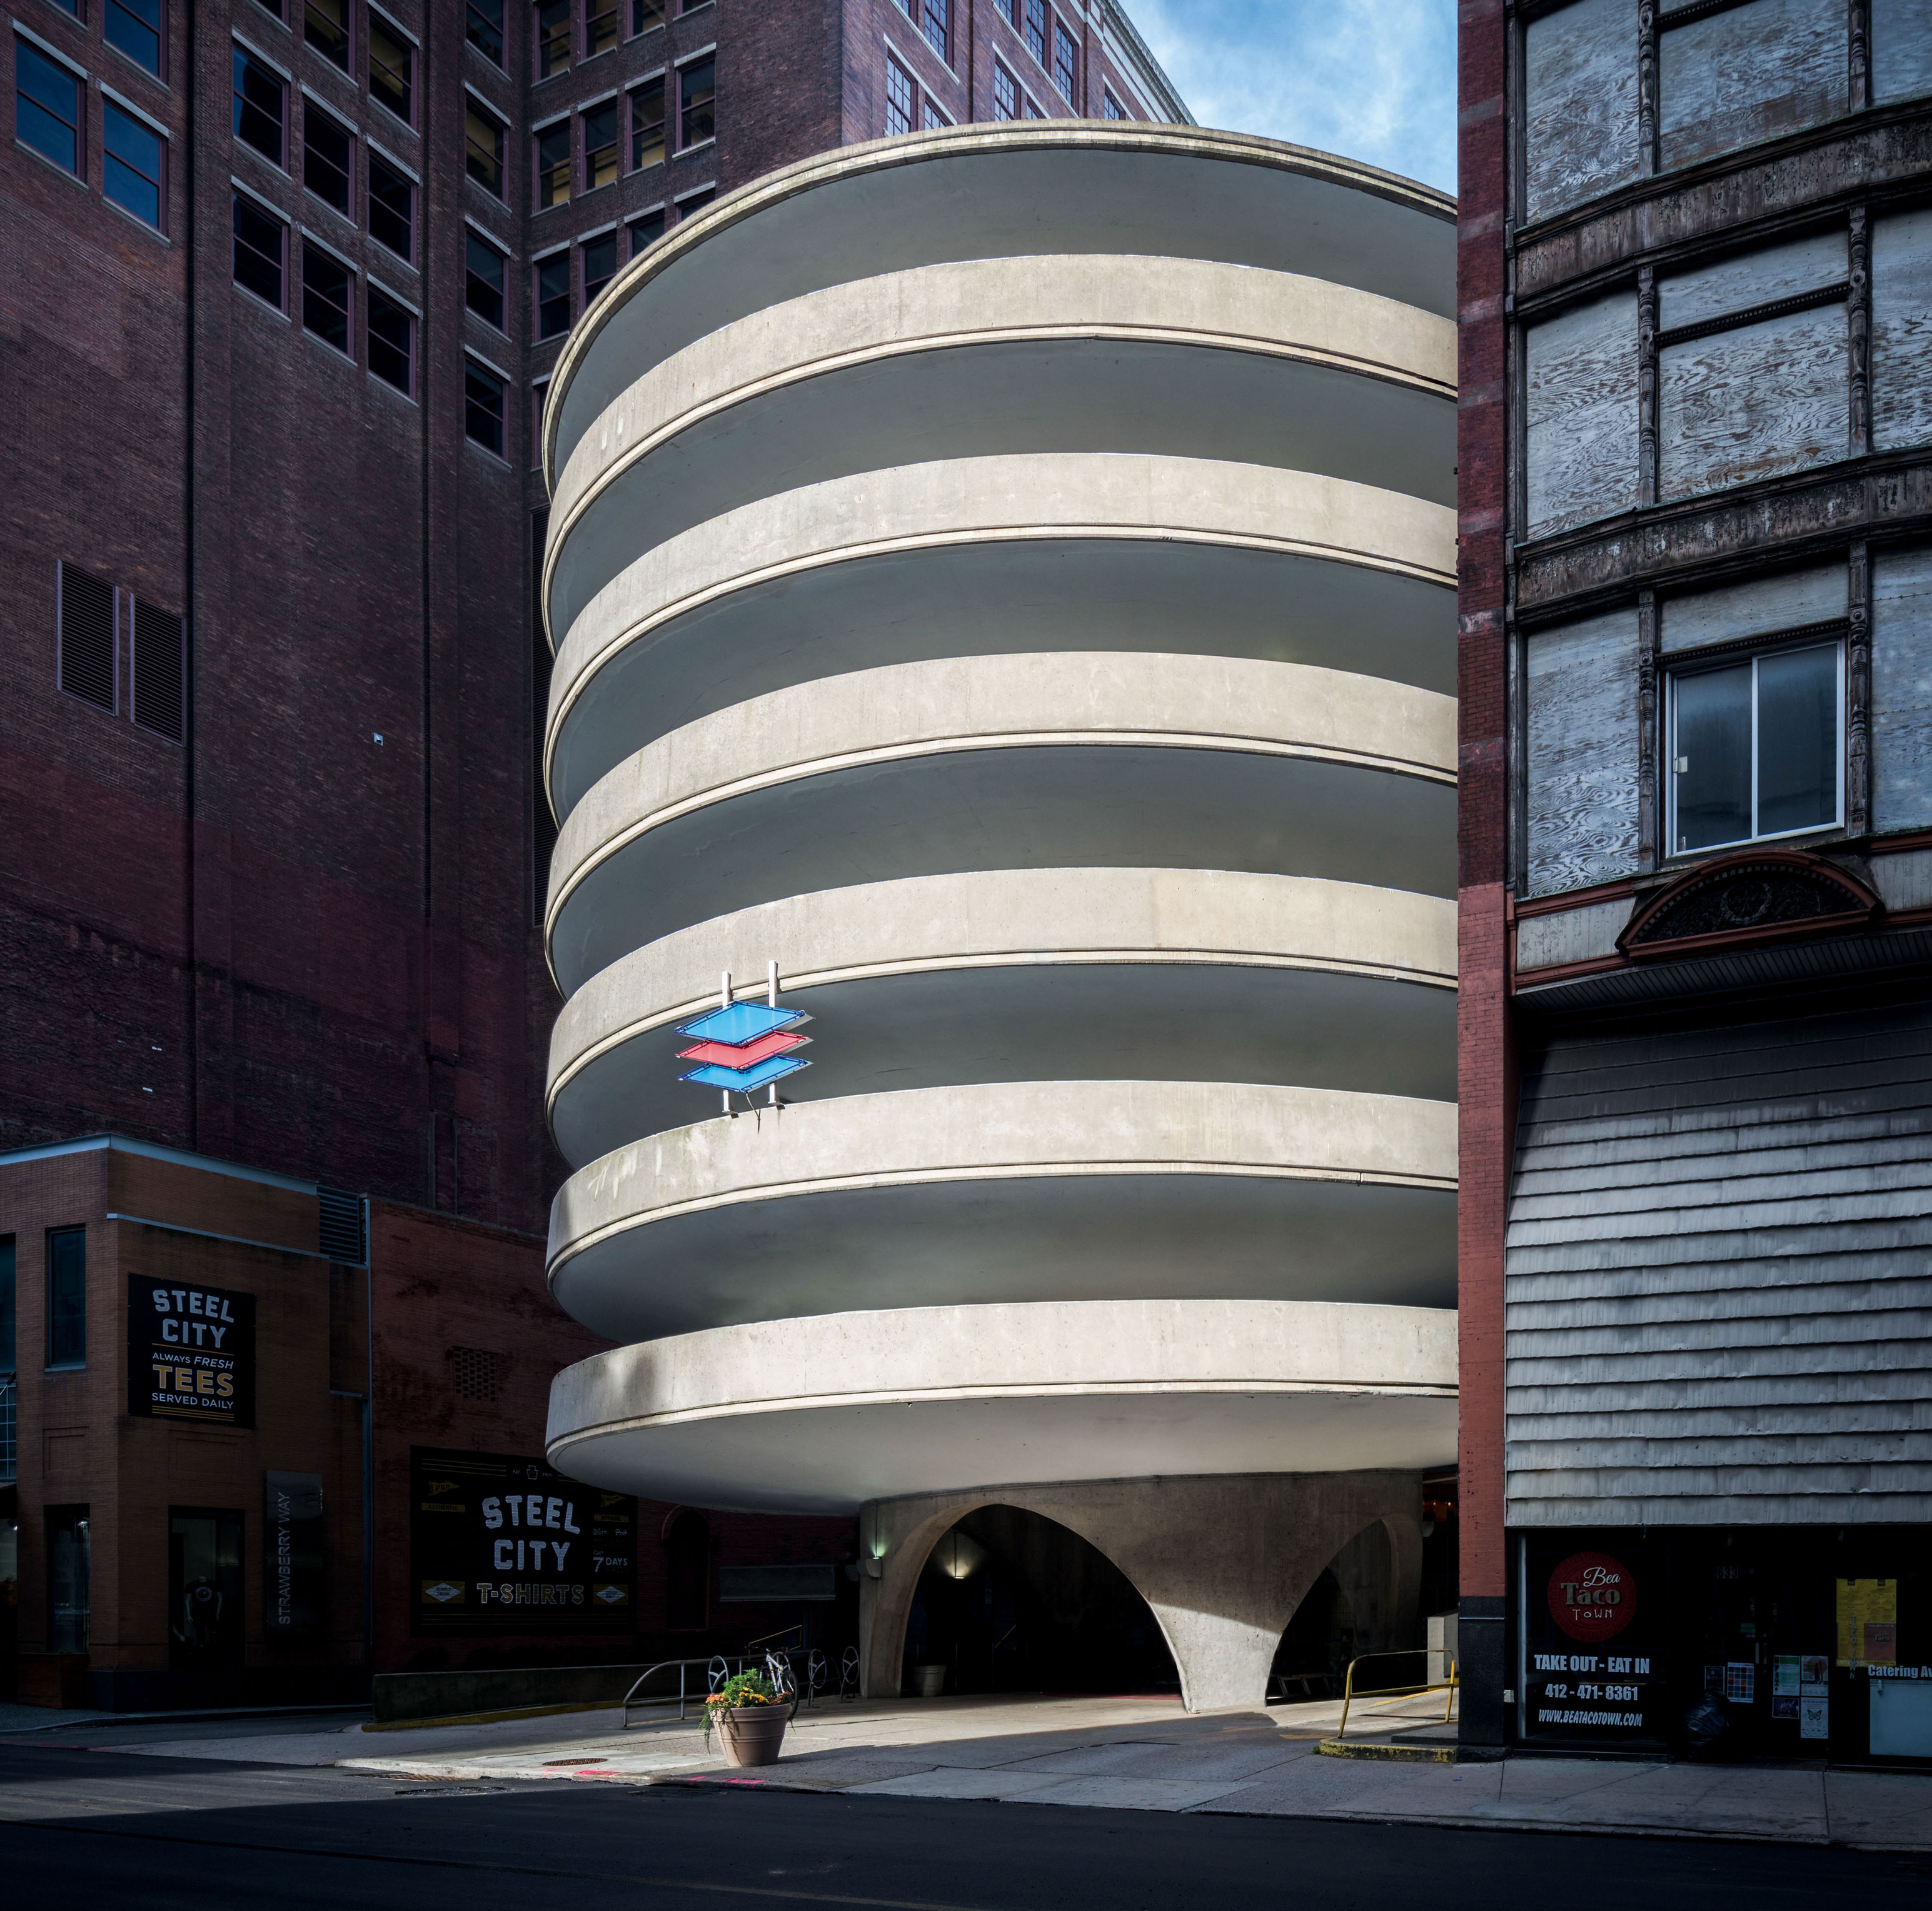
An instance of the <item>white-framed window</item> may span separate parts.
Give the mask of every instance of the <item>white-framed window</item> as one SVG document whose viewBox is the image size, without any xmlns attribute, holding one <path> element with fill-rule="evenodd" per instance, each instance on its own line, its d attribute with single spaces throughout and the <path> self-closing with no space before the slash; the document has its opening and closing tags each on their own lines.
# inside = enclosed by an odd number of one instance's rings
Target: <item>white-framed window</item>
<svg viewBox="0 0 1932 1911">
<path fill-rule="evenodd" d="M 1664 703 L 1667 854 L 1674 855 L 1808 833 L 1840 826 L 1844 814 L 1845 701 L 1844 644 L 1834 639 L 1798 642 L 1688 664 L 1669 671 Z"/>
</svg>

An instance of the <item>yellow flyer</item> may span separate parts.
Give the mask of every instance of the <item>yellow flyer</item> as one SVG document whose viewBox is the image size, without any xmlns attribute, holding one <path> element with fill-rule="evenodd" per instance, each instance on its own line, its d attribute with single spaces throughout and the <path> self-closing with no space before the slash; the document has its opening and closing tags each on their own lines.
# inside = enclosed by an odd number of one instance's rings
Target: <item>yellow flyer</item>
<svg viewBox="0 0 1932 1911">
<path fill-rule="evenodd" d="M 1838 1580 L 1836 1583 L 1837 1663 L 1841 1666 L 1896 1662 L 1897 1581 L 1890 1579 Z"/>
</svg>

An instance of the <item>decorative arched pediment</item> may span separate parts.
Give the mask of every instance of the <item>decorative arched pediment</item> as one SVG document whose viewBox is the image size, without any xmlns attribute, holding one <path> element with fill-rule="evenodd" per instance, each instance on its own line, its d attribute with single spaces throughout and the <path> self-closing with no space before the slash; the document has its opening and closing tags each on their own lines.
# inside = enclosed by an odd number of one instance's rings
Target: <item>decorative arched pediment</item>
<svg viewBox="0 0 1932 1911">
<path fill-rule="evenodd" d="M 1711 952 L 1805 936 L 1841 932 L 1868 927 L 1882 910 L 1882 900 L 1868 886 L 1836 863 L 1797 850 L 1758 850 L 1734 851 L 1684 874 L 1640 907 L 1618 940 L 1619 950 L 1634 960 Z"/>
</svg>

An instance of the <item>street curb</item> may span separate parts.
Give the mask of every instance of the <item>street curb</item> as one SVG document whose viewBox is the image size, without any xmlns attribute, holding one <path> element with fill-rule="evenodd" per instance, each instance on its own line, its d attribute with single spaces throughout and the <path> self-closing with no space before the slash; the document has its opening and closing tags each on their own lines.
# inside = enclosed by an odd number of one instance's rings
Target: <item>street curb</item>
<svg viewBox="0 0 1932 1911">
<path fill-rule="evenodd" d="M 1438 1746 L 1384 1742 L 1346 1742 L 1333 1738 L 1318 1740 L 1313 1748 L 1316 1755 L 1365 1760 L 1448 1764 L 1457 1762 L 1457 1749 L 1453 1744 Z"/>
</svg>

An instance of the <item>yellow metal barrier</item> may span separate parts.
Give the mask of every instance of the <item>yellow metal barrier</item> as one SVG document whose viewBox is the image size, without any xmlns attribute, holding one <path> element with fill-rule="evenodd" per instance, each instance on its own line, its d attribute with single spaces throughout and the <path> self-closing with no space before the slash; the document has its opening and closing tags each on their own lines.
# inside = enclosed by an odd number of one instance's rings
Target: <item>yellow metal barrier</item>
<svg viewBox="0 0 1932 1911">
<path fill-rule="evenodd" d="M 1454 1658 L 1448 1658 L 1447 1680 L 1408 1688 L 1379 1689 L 1364 1696 L 1382 1702 L 1442 1690 L 1448 1693 L 1442 1723 L 1449 1723 L 1460 1684 Z M 1357 1666 L 1370 1660 L 1396 1657 L 1408 1657 L 1426 1652 L 1428 1648 L 1419 1648 L 1363 1654 L 1349 1662 L 1345 1680 L 1344 1707 L 1336 1736 L 1338 1741 L 1345 1736 L 1353 1694 L 1353 1682 Z"/>
</svg>

